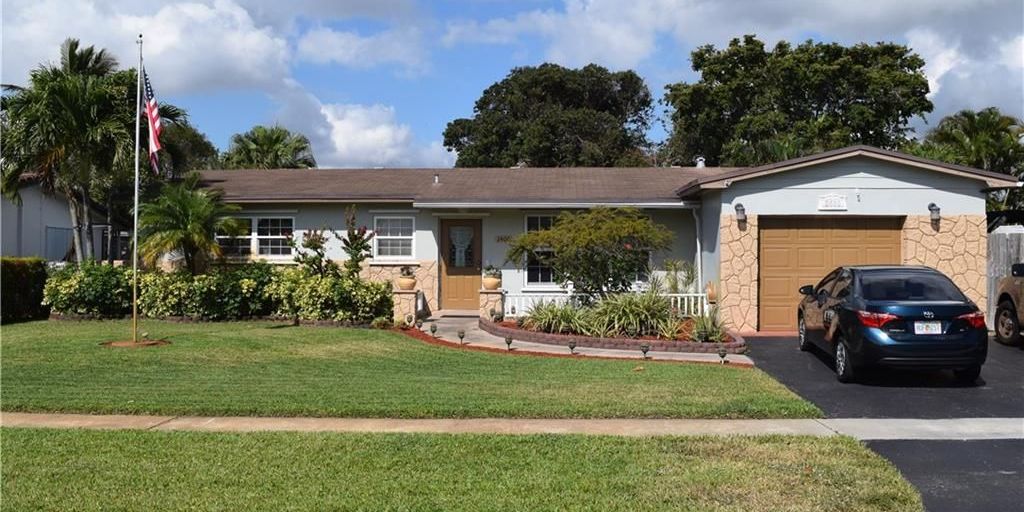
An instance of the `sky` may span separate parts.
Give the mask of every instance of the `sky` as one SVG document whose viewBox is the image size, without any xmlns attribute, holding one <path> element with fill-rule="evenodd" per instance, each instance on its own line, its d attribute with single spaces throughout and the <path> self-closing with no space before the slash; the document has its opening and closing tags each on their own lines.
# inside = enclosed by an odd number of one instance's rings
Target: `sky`
<svg viewBox="0 0 1024 512">
<path fill-rule="evenodd" d="M 272 0 L 5 0 L 2 5 L 0 82 L 24 84 L 32 67 L 59 60 L 59 45 L 67 36 L 110 50 L 125 68 L 137 65 L 136 35 L 143 32 L 145 65 L 159 101 L 185 108 L 191 121 L 223 151 L 232 135 L 258 124 L 279 124 L 309 136 L 320 167 L 451 167 L 456 157 L 442 146 L 442 133 L 449 120 L 472 115 L 474 102 L 486 87 L 503 78 L 513 67 L 552 62 L 575 68 L 593 62 L 614 70 L 633 69 L 643 77 L 657 100 L 663 97 L 665 84 L 699 79 L 690 67 L 689 52 L 705 43 L 723 47 L 733 38 L 752 33 L 767 43 L 808 40 L 844 43 L 891 41 L 908 45 L 924 58 L 935 111 L 912 124 L 920 135 L 943 116 L 962 109 L 995 106 L 1016 117 L 1024 117 L 1024 1 L 1020 0 L 566 0 L 562 1 Z M 665 107 L 659 104 L 649 138 L 657 142 L 665 138 Z"/>
</svg>

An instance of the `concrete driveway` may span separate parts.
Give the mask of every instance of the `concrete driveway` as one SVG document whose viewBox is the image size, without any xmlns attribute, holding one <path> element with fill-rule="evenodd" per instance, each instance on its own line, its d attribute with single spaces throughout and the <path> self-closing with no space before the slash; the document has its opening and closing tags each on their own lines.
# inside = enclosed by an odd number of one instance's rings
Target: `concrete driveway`
<svg viewBox="0 0 1024 512">
<path fill-rule="evenodd" d="M 977 385 L 965 386 L 957 383 L 949 372 L 913 372 L 871 371 L 857 384 L 841 384 L 835 378 L 831 359 L 827 354 L 799 352 L 795 337 L 779 338 L 748 338 L 751 349 L 749 354 L 758 367 L 772 375 L 797 393 L 819 406 L 828 417 L 909 418 L 937 419 L 942 418 L 1024 418 L 1024 349 L 1004 346 L 990 341 L 989 356 Z M 1001 511 L 1018 509 L 1024 498 L 1024 439 L 1008 440 L 938 441 L 906 440 L 868 441 L 868 446 L 895 464 L 909 481 L 919 488 L 928 511 Z M 1024 420 L 1021 420 L 1021 432 L 1024 437 Z"/>
<path fill-rule="evenodd" d="M 795 336 L 779 338 L 747 338 L 751 348 L 748 354 L 759 368 L 767 372 L 797 393 L 819 406 L 827 417 L 919 418 L 1024 417 L 1024 350 L 1018 347 L 1008 347 L 990 341 L 988 360 L 983 367 L 981 377 L 975 386 L 965 386 L 955 381 L 951 372 L 901 372 L 880 370 L 867 372 L 859 383 L 841 384 L 836 380 L 830 355 L 818 352 L 799 352 Z"/>
</svg>

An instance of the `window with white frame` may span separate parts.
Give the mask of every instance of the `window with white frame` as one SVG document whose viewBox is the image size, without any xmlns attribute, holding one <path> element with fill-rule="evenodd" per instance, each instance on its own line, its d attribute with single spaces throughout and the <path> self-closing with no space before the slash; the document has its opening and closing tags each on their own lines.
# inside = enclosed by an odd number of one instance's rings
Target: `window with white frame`
<svg viewBox="0 0 1024 512">
<path fill-rule="evenodd" d="M 374 257 L 386 258 L 411 259 L 414 253 L 413 249 L 415 229 L 415 221 L 413 216 L 376 216 L 374 220 Z"/>
<path fill-rule="evenodd" d="M 529 255 L 526 262 L 526 282 L 528 286 L 549 286 L 554 284 L 554 278 L 552 268 L 542 262 L 543 257 L 550 256 L 551 251 L 538 250 L 533 254 Z M 526 218 L 526 232 L 550 229 L 554 220 L 554 216 L 550 215 L 528 215 Z"/>
<path fill-rule="evenodd" d="M 279 218 L 269 217 L 256 218 L 256 234 L 258 254 L 262 256 L 290 256 L 292 253 L 292 247 L 288 244 L 293 232 L 293 219 L 283 217 Z"/>
<path fill-rule="evenodd" d="M 252 254 L 252 219 L 244 218 L 238 219 L 243 228 L 239 234 L 235 236 L 219 233 L 216 234 L 216 240 L 221 249 L 223 256 L 231 258 L 246 257 Z"/>
</svg>

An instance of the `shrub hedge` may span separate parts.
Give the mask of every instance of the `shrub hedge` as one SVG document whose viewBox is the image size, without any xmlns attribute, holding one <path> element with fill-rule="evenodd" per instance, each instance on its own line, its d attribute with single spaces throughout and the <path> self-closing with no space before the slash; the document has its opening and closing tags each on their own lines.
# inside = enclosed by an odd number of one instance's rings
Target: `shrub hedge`
<svg viewBox="0 0 1024 512">
<path fill-rule="evenodd" d="M 24 258 L 2 257 L 0 261 L 0 282 L 2 286 L 0 293 L 0 323 L 6 323 L 43 318 L 48 315 L 48 310 L 43 304 L 43 293 L 47 277 L 46 262 L 38 258 Z"/>
<path fill-rule="evenodd" d="M 300 268 L 278 270 L 266 263 L 253 263 L 244 265 L 216 268 L 207 273 L 194 276 L 186 272 L 146 272 L 139 275 L 139 311 L 142 316 L 158 318 L 171 317 L 189 317 L 206 320 L 225 320 L 276 315 L 303 320 L 331 320 L 355 324 L 368 324 L 377 318 L 391 318 L 393 305 L 390 284 L 366 282 L 354 277 L 312 275 Z M 131 288 L 130 269 L 87 263 L 79 267 L 70 266 L 53 274 L 46 284 L 46 302 L 58 313 L 105 317 L 120 317 L 130 313 Z"/>
<path fill-rule="evenodd" d="M 87 261 L 78 266 L 68 265 L 52 274 L 47 280 L 44 292 L 44 304 L 49 305 L 53 311 L 58 313 L 91 316 L 103 318 L 121 317 L 131 311 L 131 269 Z"/>
</svg>

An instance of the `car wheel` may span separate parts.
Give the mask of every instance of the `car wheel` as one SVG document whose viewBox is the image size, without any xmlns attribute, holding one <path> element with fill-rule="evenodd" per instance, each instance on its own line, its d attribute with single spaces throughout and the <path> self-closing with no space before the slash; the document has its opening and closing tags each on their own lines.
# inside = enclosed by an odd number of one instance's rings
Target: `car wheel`
<svg viewBox="0 0 1024 512">
<path fill-rule="evenodd" d="M 854 367 L 849 355 L 849 350 L 844 340 L 838 340 L 836 345 L 835 366 L 837 378 L 838 382 L 847 383 L 854 382 L 855 378 Z"/>
<path fill-rule="evenodd" d="M 1017 319 L 1017 315 L 1013 304 L 1009 301 L 1003 301 L 998 306 L 995 317 L 995 328 L 996 340 L 1002 344 L 1009 345 L 1017 345 L 1020 341 L 1020 326 Z"/>
<path fill-rule="evenodd" d="M 954 370 L 954 375 L 957 380 L 965 384 L 972 384 L 976 382 L 980 375 L 981 371 L 981 365 L 976 365 L 965 368 Z"/>
<path fill-rule="evenodd" d="M 806 325 L 803 316 L 798 316 L 798 331 L 799 349 L 802 351 L 809 351 L 811 348 L 811 344 L 808 342 L 806 334 Z"/>
</svg>

